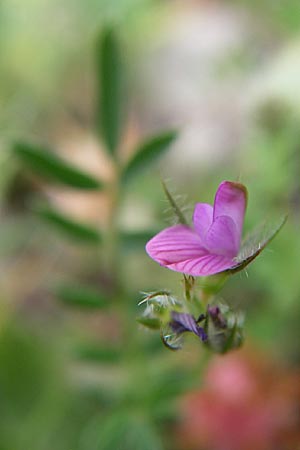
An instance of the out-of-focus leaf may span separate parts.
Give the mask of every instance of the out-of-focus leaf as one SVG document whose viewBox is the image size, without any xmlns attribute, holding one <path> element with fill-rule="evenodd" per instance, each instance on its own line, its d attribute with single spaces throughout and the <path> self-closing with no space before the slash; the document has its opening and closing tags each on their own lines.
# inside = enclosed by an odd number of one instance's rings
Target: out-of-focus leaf
<svg viewBox="0 0 300 450">
<path fill-rule="evenodd" d="M 25 143 L 19 142 L 14 145 L 13 150 L 14 152 L 22 163 L 36 174 L 45 177 L 50 180 L 66 185 L 79 189 L 90 190 L 99 190 L 103 188 L 103 183 L 99 180 L 69 164 L 53 153 L 47 150 Z"/>
<path fill-rule="evenodd" d="M 122 87 L 123 83 L 122 79 L 123 73 L 117 36 L 112 28 L 107 28 L 102 33 L 97 48 L 97 55 L 96 59 L 99 91 L 98 100 L 97 124 L 102 133 L 103 138 L 109 152 L 114 155 L 118 147 L 121 133 L 122 97 Z"/>
<path fill-rule="evenodd" d="M 282 228 L 285 223 L 287 219 L 287 216 L 284 216 L 275 222 L 265 223 L 261 225 L 251 233 L 246 238 L 243 243 L 239 254 L 237 257 L 237 265 L 225 272 L 234 273 L 243 269 L 259 255 L 268 244 L 272 241 Z"/>
<path fill-rule="evenodd" d="M 162 185 L 166 196 L 168 201 L 169 201 L 170 205 L 175 216 L 179 223 L 186 225 L 187 223 L 187 221 L 182 210 L 179 206 L 174 197 L 170 192 L 166 185 L 167 184 L 163 181 L 162 180 Z"/>
<path fill-rule="evenodd" d="M 61 213 L 54 210 L 46 206 L 34 207 L 34 211 L 46 222 L 62 233 L 73 239 L 87 243 L 93 244 L 97 244 L 101 242 L 101 236 L 100 232 L 96 229 L 87 225 L 77 222 L 65 216 Z"/>
<path fill-rule="evenodd" d="M 59 300 L 68 305 L 82 308 L 95 309 L 101 309 L 107 307 L 109 304 L 108 300 L 97 290 L 93 289 L 87 286 L 75 284 L 73 285 L 62 285 L 55 289 L 55 294 Z"/>
<path fill-rule="evenodd" d="M 154 231 L 145 231 L 127 232 L 123 232 L 121 233 L 121 237 L 122 247 L 126 250 L 128 250 L 143 249 L 146 244 L 154 235 L 158 233 L 159 229 Z"/>
<path fill-rule="evenodd" d="M 44 357 L 40 343 L 24 330 L 14 327 L 10 324 L 1 329 L 0 342 L 0 387 L 1 403 L 6 412 L 6 416 L 14 415 L 16 417 L 23 417 L 30 403 L 33 411 L 45 387 L 45 379 L 47 372 L 47 364 Z"/>
<path fill-rule="evenodd" d="M 133 156 L 129 161 L 125 167 L 122 176 L 122 182 L 126 183 L 132 178 L 136 175 L 141 173 L 141 171 L 149 167 L 150 164 L 154 162 L 167 150 L 177 137 L 177 131 L 169 131 L 153 137 L 141 144 L 135 152 Z"/>
<path fill-rule="evenodd" d="M 93 344 L 88 344 L 82 345 L 75 349 L 75 356 L 79 359 L 91 362 L 110 363 L 118 362 L 121 359 L 122 355 L 121 349 L 119 348 L 107 346 L 101 346 L 98 344 L 91 343 Z"/>
<path fill-rule="evenodd" d="M 183 368 L 179 370 L 178 366 L 175 371 L 171 368 L 165 371 L 163 375 L 161 380 L 154 379 L 153 384 L 149 387 L 150 391 L 152 405 L 159 403 L 165 404 L 166 403 L 171 402 L 177 397 L 191 387 L 191 385 L 193 382 L 193 375 Z"/>
<path fill-rule="evenodd" d="M 82 440 L 79 446 L 79 450 L 163 450 L 161 441 L 154 427 L 145 419 L 141 418 L 139 414 L 133 414 L 126 410 L 114 414 L 105 418 L 99 418 L 86 429 Z"/>
</svg>

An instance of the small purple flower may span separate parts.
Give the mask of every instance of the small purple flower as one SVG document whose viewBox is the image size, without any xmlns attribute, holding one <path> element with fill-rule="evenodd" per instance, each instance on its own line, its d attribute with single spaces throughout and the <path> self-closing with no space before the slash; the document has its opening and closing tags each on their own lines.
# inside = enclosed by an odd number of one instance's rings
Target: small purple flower
<svg viewBox="0 0 300 450">
<path fill-rule="evenodd" d="M 191 314 L 185 313 L 180 313 L 172 311 L 171 315 L 171 319 L 170 325 L 173 331 L 179 335 L 180 334 L 186 332 L 191 332 L 198 336 L 202 341 L 207 341 L 207 336 L 203 328 L 198 325 L 199 319 L 197 322 Z M 202 318 L 201 316 L 200 320 L 204 320 L 205 316 Z"/>
<path fill-rule="evenodd" d="M 215 196 L 214 206 L 204 203 L 197 203 L 194 210 L 193 219 L 193 227 L 181 224 L 169 227 L 154 236 L 146 245 L 146 250 L 150 257 L 163 266 L 175 271 L 194 276 L 209 276 L 233 268 L 237 266 L 237 256 L 240 250 L 243 224 L 247 201 L 247 191 L 245 186 L 239 183 L 227 181 L 223 181 L 219 186 Z"/>
</svg>

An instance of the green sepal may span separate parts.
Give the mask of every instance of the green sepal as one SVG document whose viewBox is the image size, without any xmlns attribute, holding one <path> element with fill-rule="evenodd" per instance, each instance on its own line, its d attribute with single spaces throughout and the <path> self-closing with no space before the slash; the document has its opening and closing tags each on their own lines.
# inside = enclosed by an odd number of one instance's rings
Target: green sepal
<svg viewBox="0 0 300 450">
<path fill-rule="evenodd" d="M 271 221 L 265 222 L 259 226 L 252 232 L 245 239 L 242 244 L 241 249 L 236 259 L 236 265 L 230 269 L 229 269 L 224 272 L 232 274 L 244 269 L 247 265 L 251 263 L 277 235 L 280 231 L 286 222 L 288 216 L 286 215 L 281 217 L 275 222 Z"/>
<path fill-rule="evenodd" d="M 177 221 L 181 224 L 187 225 L 188 223 L 182 210 L 179 206 L 174 197 L 170 192 L 168 188 L 167 187 L 166 183 L 162 180 L 162 184 L 164 192 L 171 207 L 175 217 L 176 217 Z"/>
<path fill-rule="evenodd" d="M 161 322 L 158 318 L 152 317 L 142 317 L 144 316 L 136 318 L 137 322 L 150 329 L 156 330 L 161 328 Z"/>
</svg>

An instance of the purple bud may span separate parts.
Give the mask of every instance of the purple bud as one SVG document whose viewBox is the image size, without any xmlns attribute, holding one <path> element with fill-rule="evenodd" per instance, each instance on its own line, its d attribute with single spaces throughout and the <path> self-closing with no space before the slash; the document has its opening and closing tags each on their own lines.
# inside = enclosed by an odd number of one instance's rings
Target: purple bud
<svg viewBox="0 0 300 450">
<path fill-rule="evenodd" d="M 223 329 L 227 327 L 227 323 L 225 319 L 221 313 L 220 308 L 217 306 L 212 306 L 208 305 L 207 311 L 212 320 L 217 328 L 223 328 Z"/>
</svg>

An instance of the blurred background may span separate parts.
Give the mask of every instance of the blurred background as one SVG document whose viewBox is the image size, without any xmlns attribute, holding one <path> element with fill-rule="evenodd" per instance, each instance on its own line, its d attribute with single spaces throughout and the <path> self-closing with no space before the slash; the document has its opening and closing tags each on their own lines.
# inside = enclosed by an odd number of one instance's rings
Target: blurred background
<svg viewBox="0 0 300 450">
<path fill-rule="evenodd" d="M 1 212 L 0 231 L 1 271 L 0 334 L 0 450 L 135 450 L 300 450 L 300 286 L 299 282 L 300 168 L 300 8 L 298 0 L 279 2 L 267 0 L 84 0 L 3 0 L 0 5 L 0 142 L 1 154 L 0 190 Z M 148 238 L 171 222 L 160 180 L 165 178 L 191 214 L 195 201 L 212 202 L 215 189 L 222 180 L 241 180 L 250 191 L 245 230 L 288 211 L 288 221 L 273 243 L 247 269 L 231 278 L 220 295 L 230 304 L 246 312 L 245 332 L 246 342 L 244 348 L 224 356 L 210 356 L 195 338 L 187 341 L 183 351 L 170 352 L 162 346 L 159 334 L 143 328 L 136 322 L 140 292 L 166 288 L 181 292 L 180 275 L 163 269 L 148 258 L 143 248 Z M 53 151 L 60 159 L 109 185 L 117 186 L 118 173 L 104 139 L 95 126 L 99 87 L 97 42 L 106 25 L 113 26 L 119 41 L 124 92 L 121 134 L 118 151 L 118 167 L 124 167 L 142 142 L 165 131 L 177 130 L 178 134 L 162 157 L 119 188 L 117 200 L 111 190 L 84 190 L 51 182 L 33 173 L 12 149 L 16 142 L 28 142 Z"/>
</svg>

